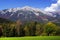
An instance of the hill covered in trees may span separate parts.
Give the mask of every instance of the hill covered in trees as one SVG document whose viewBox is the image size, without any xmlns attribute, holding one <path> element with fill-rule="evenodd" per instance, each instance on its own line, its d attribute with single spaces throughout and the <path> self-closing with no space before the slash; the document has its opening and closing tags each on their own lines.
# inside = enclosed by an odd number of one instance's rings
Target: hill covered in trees
<svg viewBox="0 0 60 40">
<path fill-rule="evenodd" d="M 56 24 L 52 22 L 42 23 L 34 21 L 26 22 L 25 23 L 19 20 L 15 21 L 17 22 L 11 21 L 6 19 L 0 18 L 0 36 L 7 37 L 15 37 L 28 36 L 60 36 L 60 26 L 59 26 Z"/>
</svg>

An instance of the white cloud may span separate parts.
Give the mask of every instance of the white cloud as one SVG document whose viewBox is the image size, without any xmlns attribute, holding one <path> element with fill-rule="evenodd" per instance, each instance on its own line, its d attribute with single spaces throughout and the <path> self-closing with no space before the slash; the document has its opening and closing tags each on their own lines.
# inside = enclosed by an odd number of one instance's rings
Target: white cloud
<svg viewBox="0 0 60 40">
<path fill-rule="evenodd" d="M 53 4 L 52 3 L 50 7 L 46 7 L 44 10 L 44 11 L 51 12 L 55 11 L 60 10 L 60 0 L 57 0 L 57 3 Z"/>
</svg>

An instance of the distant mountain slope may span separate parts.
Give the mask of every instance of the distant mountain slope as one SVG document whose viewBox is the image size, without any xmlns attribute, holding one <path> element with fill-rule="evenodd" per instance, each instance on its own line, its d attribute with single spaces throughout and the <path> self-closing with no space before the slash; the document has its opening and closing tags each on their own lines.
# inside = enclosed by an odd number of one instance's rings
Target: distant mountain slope
<svg viewBox="0 0 60 40">
<path fill-rule="evenodd" d="M 55 14 L 51 12 L 50 13 L 52 13 L 52 17 L 50 14 L 48 14 L 48 12 L 43 11 L 37 8 L 34 8 L 27 6 L 24 7 L 20 8 L 14 8 L 2 10 L 0 12 L 0 17 L 3 18 L 15 21 L 17 20 L 26 21 L 34 21 L 43 22 L 50 21 L 54 21 L 54 22 L 59 20 L 60 18 L 60 14 L 58 17 L 57 14 Z M 55 18 L 55 16 L 56 16 L 56 17 Z"/>
<path fill-rule="evenodd" d="M 0 23 L 9 23 L 14 21 L 12 21 L 7 19 L 1 18 L 0 19 Z"/>
</svg>

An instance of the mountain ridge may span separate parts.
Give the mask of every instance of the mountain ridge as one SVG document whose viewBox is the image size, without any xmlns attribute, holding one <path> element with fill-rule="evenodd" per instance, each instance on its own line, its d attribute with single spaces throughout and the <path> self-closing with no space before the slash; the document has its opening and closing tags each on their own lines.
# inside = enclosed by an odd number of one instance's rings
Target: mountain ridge
<svg viewBox="0 0 60 40">
<path fill-rule="evenodd" d="M 5 9 L 5 10 L 2 10 L 0 11 L 0 16 L 1 18 L 6 18 L 7 19 L 13 20 L 16 21 L 16 20 L 21 20 L 21 21 L 38 21 L 39 22 L 40 21 L 40 22 L 45 22 L 45 21 L 53 21 L 56 20 L 57 21 L 56 19 L 57 19 L 57 17 L 58 17 L 58 20 L 60 17 L 57 16 L 55 17 L 55 15 L 58 15 L 53 13 L 53 12 L 46 12 L 39 9 L 38 8 L 32 8 L 32 7 L 26 6 L 21 8 L 11 8 L 11 9 Z M 51 13 L 49 14 L 49 13 Z M 50 14 L 52 14 L 50 15 Z M 56 13 L 56 12 L 55 13 Z M 51 15 L 52 15 L 52 16 Z M 60 16 L 60 15 L 59 15 Z"/>
</svg>

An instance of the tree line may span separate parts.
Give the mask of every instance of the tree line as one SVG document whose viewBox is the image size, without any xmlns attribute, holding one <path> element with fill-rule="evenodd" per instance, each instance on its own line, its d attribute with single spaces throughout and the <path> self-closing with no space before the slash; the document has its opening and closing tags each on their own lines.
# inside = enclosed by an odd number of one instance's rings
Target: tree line
<svg viewBox="0 0 60 40">
<path fill-rule="evenodd" d="M 54 22 L 50 22 L 43 24 L 35 21 L 29 22 L 27 22 L 23 24 L 20 20 L 15 21 L 17 22 L 11 23 L 0 23 L 0 37 L 20 37 L 24 36 L 22 37 L 27 36 L 60 36 L 60 27 L 53 23 Z"/>
</svg>

